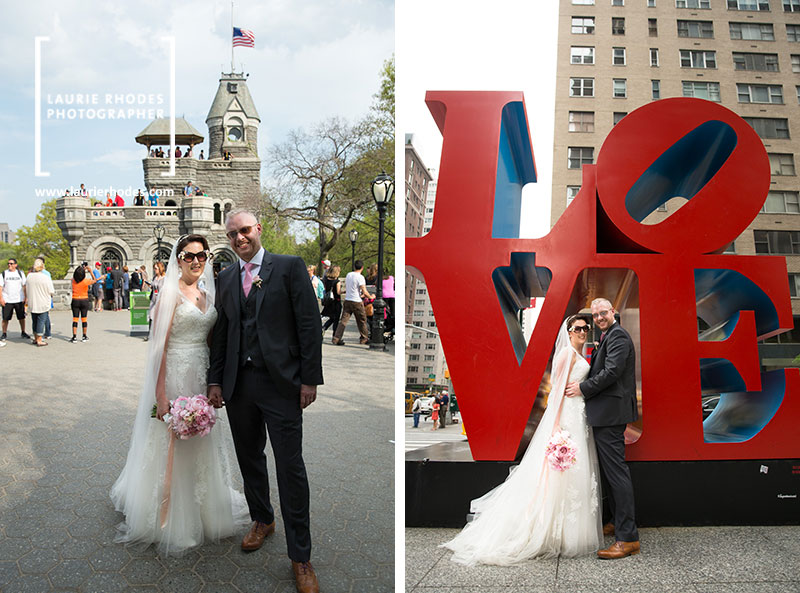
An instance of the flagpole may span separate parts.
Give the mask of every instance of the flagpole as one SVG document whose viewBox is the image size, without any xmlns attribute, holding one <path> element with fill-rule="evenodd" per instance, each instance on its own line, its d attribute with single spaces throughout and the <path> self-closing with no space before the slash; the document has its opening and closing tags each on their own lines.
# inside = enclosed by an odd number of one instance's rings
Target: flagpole
<svg viewBox="0 0 800 593">
<path fill-rule="evenodd" d="M 234 0 L 231 0 L 231 58 L 231 73 L 235 72 L 234 71 L 234 55 L 233 34 L 233 25 L 234 19 L 233 21 Z"/>
</svg>

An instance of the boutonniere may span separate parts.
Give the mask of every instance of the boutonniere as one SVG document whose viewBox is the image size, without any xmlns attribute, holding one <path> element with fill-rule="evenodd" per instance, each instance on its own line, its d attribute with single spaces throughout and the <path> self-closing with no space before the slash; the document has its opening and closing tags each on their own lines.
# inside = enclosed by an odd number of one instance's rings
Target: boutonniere
<svg viewBox="0 0 800 593">
<path fill-rule="evenodd" d="M 263 280 L 261 279 L 259 275 L 255 275 L 252 280 L 252 284 L 258 289 L 260 289 L 262 285 Z"/>
</svg>

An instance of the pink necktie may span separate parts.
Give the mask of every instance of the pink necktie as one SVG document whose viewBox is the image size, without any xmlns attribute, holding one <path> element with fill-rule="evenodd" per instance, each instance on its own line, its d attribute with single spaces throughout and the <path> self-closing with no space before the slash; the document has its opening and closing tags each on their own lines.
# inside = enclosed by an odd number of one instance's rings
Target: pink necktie
<svg viewBox="0 0 800 593">
<path fill-rule="evenodd" d="M 252 286 L 253 278 L 251 272 L 257 265 L 249 262 L 244 264 L 245 272 L 243 283 L 243 290 L 246 299 L 248 297 Z"/>
</svg>

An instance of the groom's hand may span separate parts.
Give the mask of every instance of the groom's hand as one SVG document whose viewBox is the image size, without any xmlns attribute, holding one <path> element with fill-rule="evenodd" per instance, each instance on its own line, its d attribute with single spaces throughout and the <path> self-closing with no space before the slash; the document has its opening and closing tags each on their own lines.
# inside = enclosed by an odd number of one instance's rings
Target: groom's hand
<svg viewBox="0 0 800 593">
<path fill-rule="evenodd" d="M 209 385 L 207 390 L 208 394 L 208 398 L 210 402 L 215 408 L 219 408 L 223 407 L 222 390 L 220 385 Z"/>
<path fill-rule="evenodd" d="M 316 398 L 317 391 L 317 387 L 314 385 L 301 385 L 300 400 L 301 408 L 304 409 L 314 402 Z"/>
<path fill-rule="evenodd" d="M 570 397 L 582 396 L 580 389 L 579 383 L 573 382 L 568 384 L 565 390 L 565 396 Z"/>
</svg>

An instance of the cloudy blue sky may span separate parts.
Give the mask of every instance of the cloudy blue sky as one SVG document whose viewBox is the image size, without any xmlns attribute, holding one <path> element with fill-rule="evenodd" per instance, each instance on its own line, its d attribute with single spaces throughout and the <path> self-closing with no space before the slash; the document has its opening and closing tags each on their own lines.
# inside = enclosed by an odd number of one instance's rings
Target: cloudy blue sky
<svg viewBox="0 0 800 593">
<path fill-rule="evenodd" d="M 137 106 L 169 109 L 169 46 L 162 36 L 176 37 L 176 115 L 183 116 L 207 138 L 206 116 L 217 88 L 220 71 L 230 71 L 231 3 L 225 0 L 138 0 L 134 2 L 109 2 L 97 0 L 36 0 L 32 2 L 3 3 L 3 17 L 7 25 L 0 41 L 0 78 L 3 82 L 0 98 L 0 124 L 3 130 L 0 152 L 0 222 L 8 222 L 12 228 L 32 224 L 44 198 L 36 196 L 36 190 L 76 187 L 82 182 L 91 187 L 144 187 L 141 160 L 146 150 L 133 139 L 149 123 L 148 119 L 99 120 L 47 118 L 48 97 L 98 94 L 100 108 L 105 108 L 105 94 L 145 93 L 163 97 L 164 105 Z M 270 145 L 282 141 L 289 129 L 307 127 L 334 114 L 353 120 L 366 113 L 376 93 L 381 65 L 394 52 L 394 3 L 390 0 L 236 1 L 233 25 L 254 31 L 257 48 L 236 48 L 236 70 L 250 73 L 248 84 L 262 120 L 259 135 L 259 152 L 263 160 Z M 50 37 L 42 46 L 42 170 L 50 172 L 50 177 L 34 177 L 34 37 Z"/>
</svg>

